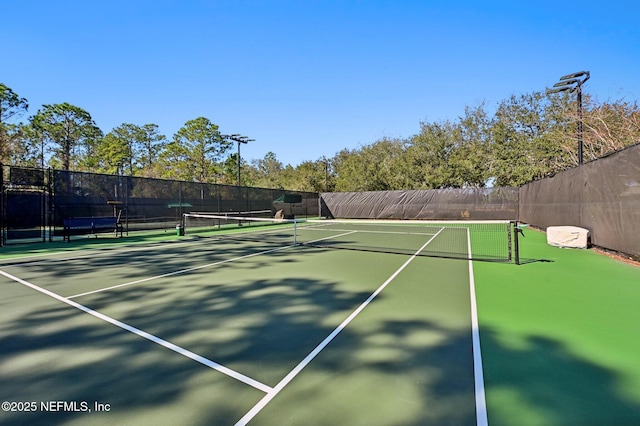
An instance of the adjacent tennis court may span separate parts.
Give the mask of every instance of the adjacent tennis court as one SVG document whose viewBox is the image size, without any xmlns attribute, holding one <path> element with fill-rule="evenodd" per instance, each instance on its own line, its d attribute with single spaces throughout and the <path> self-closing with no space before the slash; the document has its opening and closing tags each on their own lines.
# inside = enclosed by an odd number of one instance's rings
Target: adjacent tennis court
<svg viewBox="0 0 640 426">
<path fill-rule="evenodd" d="M 483 280 L 478 299 L 490 307 L 495 301 L 488 287 L 505 285 L 505 278 L 490 279 L 491 275 L 524 276 L 528 271 L 554 267 L 545 257 L 526 258 L 532 264 L 513 265 L 513 229 L 503 223 L 488 231 L 485 223 L 476 231 L 442 224 L 350 224 L 338 221 L 253 223 L 218 219 L 186 227 L 186 236 L 137 243 L 109 238 L 76 241 L 60 250 L 1 260 L 0 367 L 2 374 L 0 423 L 7 424 L 315 424 L 417 425 L 422 424 L 509 424 L 511 410 L 502 404 L 515 404 L 512 384 L 498 373 L 503 339 L 509 339 L 508 326 L 500 316 L 502 305 L 479 313 L 488 326 L 478 332 L 474 270 L 479 267 Z M 634 418 L 640 405 L 627 390 L 622 419 Z M 519 413 L 530 424 L 551 418 L 541 410 L 532 417 Z M 635 370 L 627 366 L 628 388 L 634 390 Z M 486 340 L 489 361 L 480 350 L 481 338 Z M 484 390 L 486 373 L 494 390 Z M 495 293 L 514 294 L 500 287 Z"/>
</svg>

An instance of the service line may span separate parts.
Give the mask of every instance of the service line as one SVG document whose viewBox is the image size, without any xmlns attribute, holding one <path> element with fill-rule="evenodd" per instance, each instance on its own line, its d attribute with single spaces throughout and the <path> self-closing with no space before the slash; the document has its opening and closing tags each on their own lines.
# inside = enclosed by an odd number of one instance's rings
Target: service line
<svg viewBox="0 0 640 426">
<path fill-rule="evenodd" d="M 270 392 L 272 388 L 251 378 L 231 369 L 158 337 L 89 308 L 76 302 L 12 275 L 4 271 L 0 270 L 0 275 L 37 291 L 84 312 L 95 317 L 164 347 L 170 350 L 193 360 L 215 370 L 266 393 Z"/>
</svg>

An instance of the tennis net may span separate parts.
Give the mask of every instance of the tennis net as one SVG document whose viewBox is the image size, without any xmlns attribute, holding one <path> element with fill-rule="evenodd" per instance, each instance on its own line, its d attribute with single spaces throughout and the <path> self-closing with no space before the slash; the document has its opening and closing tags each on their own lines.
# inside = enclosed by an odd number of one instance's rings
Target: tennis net
<svg viewBox="0 0 640 426">
<path fill-rule="evenodd" d="M 420 221 L 358 220 L 331 220 L 254 218 L 201 214 L 184 214 L 185 234 L 205 236 L 217 235 L 226 235 L 249 239 L 270 241 L 275 238 L 289 244 L 352 250 L 392 253 L 450 258 L 519 263 L 517 225 L 515 221 Z"/>
<path fill-rule="evenodd" d="M 189 236 L 210 237 L 210 236 L 260 241 L 270 241 L 283 244 L 296 244 L 295 233 L 297 225 L 297 220 L 278 219 L 245 215 L 201 213 L 184 213 L 182 221 L 185 235 Z"/>
</svg>

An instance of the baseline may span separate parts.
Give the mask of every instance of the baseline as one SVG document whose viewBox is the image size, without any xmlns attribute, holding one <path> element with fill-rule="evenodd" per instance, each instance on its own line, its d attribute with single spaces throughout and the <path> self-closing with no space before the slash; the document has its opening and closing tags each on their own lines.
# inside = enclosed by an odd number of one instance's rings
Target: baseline
<svg viewBox="0 0 640 426">
<path fill-rule="evenodd" d="M 208 244 L 213 240 L 234 240 L 228 235 L 235 235 L 252 234 L 256 235 L 273 233 L 278 231 L 271 230 L 267 231 L 263 230 L 258 231 L 254 230 L 241 232 L 215 235 L 204 237 L 198 237 L 180 241 L 179 242 L 167 240 L 149 243 L 128 243 L 116 242 L 96 248 L 86 250 L 82 249 L 76 250 L 66 250 L 41 253 L 6 258 L 0 262 L 8 262 L 2 267 L 6 269 L 24 264 L 20 261 L 28 261 L 30 265 L 45 263 L 54 263 L 89 258 L 94 258 L 100 256 L 107 256 L 117 253 L 125 253 L 139 251 L 145 251 L 150 249 L 169 247 L 177 247 L 187 245 L 203 245 Z M 64 257 L 56 259 L 47 259 L 37 260 L 37 258 L 77 253 L 80 255 L 74 256 Z"/>
</svg>

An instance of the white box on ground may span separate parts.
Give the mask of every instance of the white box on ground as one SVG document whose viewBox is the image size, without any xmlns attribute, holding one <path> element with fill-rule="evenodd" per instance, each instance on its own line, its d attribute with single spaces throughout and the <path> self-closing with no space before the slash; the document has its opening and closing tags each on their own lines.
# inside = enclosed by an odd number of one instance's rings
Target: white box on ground
<svg viewBox="0 0 640 426">
<path fill-rule="evenodd" d="M 574 226 L 553 226 L 547 228 L 546 232 L 547 234 L 547 243 L 553 246 L 567 248 L 587 248 L 589 231 L 586 229 Z"/>
</svg>

